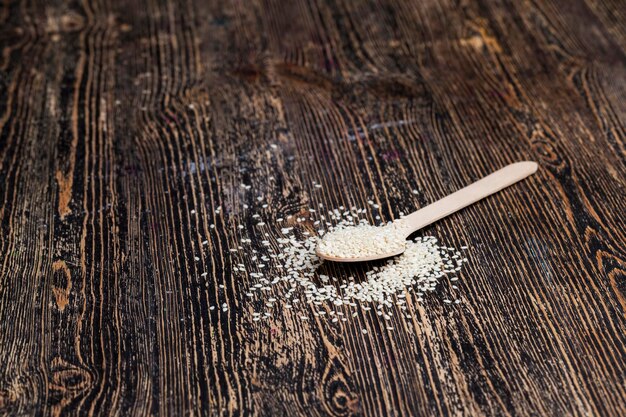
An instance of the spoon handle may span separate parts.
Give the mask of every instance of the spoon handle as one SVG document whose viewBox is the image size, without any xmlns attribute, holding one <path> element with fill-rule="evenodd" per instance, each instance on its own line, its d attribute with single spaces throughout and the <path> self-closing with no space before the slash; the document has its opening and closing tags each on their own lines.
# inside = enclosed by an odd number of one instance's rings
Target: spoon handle
<svg viewBox="0 0 626 417">
<path fill-rule="evenodd" d="M 537 163 L 529 161 L 525 161 L 511 164 L 431 204 L 404 217 L 404 225 L 407 230 L 407 236 L 416 231 L 463 208 L 468 206 L 507 187 L 535 173 L 538 167 Z"/>
</svg>

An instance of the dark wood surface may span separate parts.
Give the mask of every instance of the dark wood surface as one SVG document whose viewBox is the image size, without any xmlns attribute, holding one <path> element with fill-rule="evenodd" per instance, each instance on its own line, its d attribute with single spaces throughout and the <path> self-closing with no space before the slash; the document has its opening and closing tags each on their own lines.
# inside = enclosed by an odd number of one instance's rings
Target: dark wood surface
<svg viewBox="0 0 626 417">
<path fill-rule="evenodd" d="M 4 0 L 0 6 L 0 415 L 72 415 L 449 416 L 626 416 L 626 141 L 626 4 L 619 0 L 440 1 L 254 0 L 247 1 Z M 378 315 L 365 312 L 340 326 L 327 320 L 297 321 L 298 310 L 276 314 L 270 321 L 253 322 L 245 290 L 253 280 L 233 274 L 232 265 L 248 255 L 227 252 L 244 235 L 255 234 L 250 215 L 262 212 L 273 240 L 276 218 L 322 203 L 330 207 L 378 202 L 385 220 L 427 204 L 508 163 L 528 159 L 540 162 L 537 175 L 422 231 L 451 246 L 469 245 L 468 261 L 458 282 L 459 306 L 442 302 L 453 290 L 448 282 L 419 304 L 409 296 L 409 320 L 397 320 L 391 333 Z M 260 194 L 270 204 L 265 210 L 254 198 Z M 209 306 L 228 304 L 227 312 Z"/>
</svg>

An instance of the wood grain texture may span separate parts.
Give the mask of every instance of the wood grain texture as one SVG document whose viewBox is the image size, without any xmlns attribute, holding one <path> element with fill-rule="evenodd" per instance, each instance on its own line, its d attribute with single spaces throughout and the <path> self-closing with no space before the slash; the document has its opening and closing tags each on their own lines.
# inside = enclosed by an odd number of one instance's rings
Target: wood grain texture
<svg viewBox="0 0 626 417">
<path fill-rule="evenodd" d="M 623 1 L 615 0 L 422 0 L 256 0 L 244 1 L 144 0 L 6 0 L 0 6 L 0 415 L 142 416 L 146 415 L 267 416 L 538 416 L 626 416 L 626 38 Z M 471 246 L 456 292 L 447 282 L 421 304 L 408 297 L 410 320 L 394 319 L 392 333 L 378 315 L 366 311 L 340 325 L 324 320 L 299 321 L 298 317 L 308 306 L 276 313 L 271 320 L 253 323 L 245 290 L 254 280 L 233 274 L 235 263 L 253 264 L 246 253 L 228 251 L 248 235 L 258 250 L 264 237 L 276 244 L 276 219 L 314 207 L 365 206 L 370 198 L 380 205 L 379 216 L 388 220 L 427 204 L 507 164 L 526 159 L 539 161 L 540 170 L 530 179 L 423 230 L 451 246 Z M 260 212 L 268 225 L 259 230 L 250 219 Z M 450 293 L 462 297 L 459 306 L 442 303 Z M 364 275 L 362 265 L 349 272 Z"/>
</svg>

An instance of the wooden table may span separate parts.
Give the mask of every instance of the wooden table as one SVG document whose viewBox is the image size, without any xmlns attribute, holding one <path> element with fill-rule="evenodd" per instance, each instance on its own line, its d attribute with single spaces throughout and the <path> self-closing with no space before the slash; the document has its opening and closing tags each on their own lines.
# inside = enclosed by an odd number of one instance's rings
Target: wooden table
<svg viewBox="0 0 626 417">
<path fill-rule="evenodd" d="M 0 18 L 0 415 L 415 416 L 449 415 L 462 416 L 626 416 L 626 60 L 625 3 L 618 0 L 471 1 L 340 1 L 35 0 L 2 2 Z M 455 291 L 446 280 L 420 304 L 410 295 L 407 320 L 394 319 L 394 332 L 376 313 L 363 311 L 347 322 L 297 319 L 312 309 L 306 304 L 259 322 L 251 321 L 256 305 L 244 295 L 253 278 L 232 273 L 235 262 L 251 264 L 250 253 L 230 253 L 243 236 L 253 235 L 253 248 L 261 246 L 251 215 L 262 214 L 270 241 L 276 238 L 277 218 L 319 205 L 367 207 L 370 199 L 380 205 L 380 217 L 387 220 L 433 201 L 506 164 L 528 158 L 541 164 L 535 176 L 422 231 L 453 247 L 468 245 L 469 262 L 460 273 L 457 305 L 442 301 Z"/>
</svg>

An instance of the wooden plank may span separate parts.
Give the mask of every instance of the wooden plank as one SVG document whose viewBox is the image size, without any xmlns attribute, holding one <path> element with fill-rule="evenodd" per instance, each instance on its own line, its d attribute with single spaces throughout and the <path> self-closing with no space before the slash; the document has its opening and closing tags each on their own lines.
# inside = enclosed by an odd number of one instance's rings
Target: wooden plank
<svg viewBox="0 0 626 417">
<path fill-rule="evenodd" d="M 626 320 L 625 134 L 626 55 L 621 2 L 602 0 L 506 2 L 296 0 L 292 1 L 88 0 L 81 2 L 35 0 L 6 2 L 0 8 L 0 380 L 0 415 L 365 415 L 626 415 Z M 244 295 L 255 279 L 232 269 L 240 262 L 253 267 L 249 249 L 232 252 L 249 235 L 256 250 L 280 237 L 278 219 L 320 207 L 367 207 L 370 199 L 381 207 L 367 218 L 392 219 L 421 207 L 513 161 L 538 160 L 541 169 L 530 179 L 424 229 L 447 245 L 471 247 L 456 290 L 447 280 L 421 303 L 408 296 L 408 320 L 394 309 L 393 332 L 376 312 L 362 311 L 348 322 L 298 318 L 313 311 L 310 305 L 276 311 L 271 320 L 252 321 L 252 313 L 258 306 Z M 327 266 L 330 271 L 364 277 L 365 266 Z M 267 225 L 259 228 L 250 216 L 261 213 Z M 459 297 L 462 303 L 449 305 L 442 300 Z"/>
</svg>

